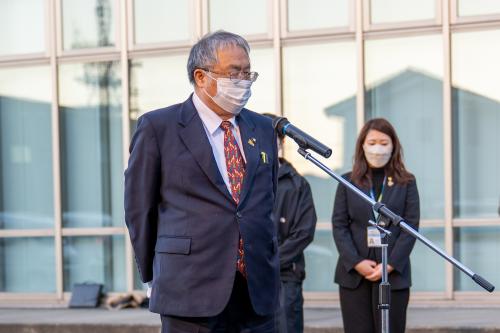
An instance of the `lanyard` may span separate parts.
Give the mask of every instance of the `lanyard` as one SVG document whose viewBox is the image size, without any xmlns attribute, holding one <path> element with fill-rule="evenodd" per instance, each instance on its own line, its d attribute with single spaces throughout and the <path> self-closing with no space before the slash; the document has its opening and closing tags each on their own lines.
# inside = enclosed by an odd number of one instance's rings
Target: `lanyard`
<svg viewBox="0 0 500 333">
<path fill-rule="evenodd" d="M 382 199 L 386 181 L 386 177 L 384 177 L 384 178 L 381 191 L 377 199 L 375 199 L 375 196 L 373 186 L 370 190 L 370 195 L 372 199 L 378 201 L 376 202 L 381 202 Z M 376 221 L 378 221 L 379 214 L 374 210 L 373 209 L 373 214 L 375 218 Z"/>
<path fill-rule="evenodd" d="M 382 199 L 386 181 L 386 177 L 385 175 L 383 182 L 381 191 L 377 199 L 375 199 L 374 191 L 373 186 L 370 190 L 370 195 L 372 199 L 378 201 L 376 202 L 381 202 Z"/>
</svg>

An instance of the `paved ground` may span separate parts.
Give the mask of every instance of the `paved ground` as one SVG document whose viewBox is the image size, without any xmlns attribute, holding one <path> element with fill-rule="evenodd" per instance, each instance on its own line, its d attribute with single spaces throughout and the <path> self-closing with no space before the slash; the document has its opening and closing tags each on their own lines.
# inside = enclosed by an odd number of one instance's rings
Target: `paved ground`
<svg viewBox="0 0 500 333">
<path fill-rule="evenodd" d="M 147 311 L 135 309 L 119 310 L 93 309 L 88 310 L 74 309 L 10 309 L 0 308 L 0 333 L 116 333 L 158 333 L 160 325 L 158 316 Z M 486 308 L 474 307 L 431 307 L 419 306 L 410 308 L 408 314 L 408 333 L 450 333 L 467 332 L 500 333 L 500 306 Z M 342 323 L 339 308 L 330 308 L 326 309 L 305 309 L 306 333 L 333 333 L 342 332 Z"/>
</svg>

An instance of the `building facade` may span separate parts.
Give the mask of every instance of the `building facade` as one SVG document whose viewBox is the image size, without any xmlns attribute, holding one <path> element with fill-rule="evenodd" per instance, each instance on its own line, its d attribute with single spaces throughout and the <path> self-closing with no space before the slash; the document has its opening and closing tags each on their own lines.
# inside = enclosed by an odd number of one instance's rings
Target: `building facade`
<svg viewBox="0 0 500 333">
<path fill-rule="evenodd" d="M 421 233 L 494 284 L 500 284 L 500 78 L 500 0 L 44 0 L 2 0 L 0 9 L 0 300 L 64 302 L 74 283 L 89 281 L 104 283 L 106 293 L 142 290 L 124 223 L 123 204 L 123 173 L 128 157 L 128 145 L 138 117 L 148 111 L 186 100 L 192 90 L 187 78 L 186 63 L 190 46 L 205 33 L 221 29 L 244 35 L 251 44 L 252 70 L 260 72 L 248 108 L 281 115 L 333 148 L 333 156 L 324 162 L 338 173 L 350 170 L 357 132 L 368 118 L 385 117 L 394 124 L 402 142 L 408 168 L 416 175 L 421 197 Z M 319 219 L 315 239 L 306 251 L 307 278 L 305 282 L 306 301 L 336 302 L 337 288 L 332 279 L 338 253 L 333 243 L 330 220 L 337 183 L 297 154 L 294 142 L 287 142 L 285 155 L 311 183 Z M 461 300 L 472 298 L 500 302 L 499 294 L 487 295 L 468 278 L 418 241 L 413 252 L 413 297 L 419 299 Z"/>
</svg>

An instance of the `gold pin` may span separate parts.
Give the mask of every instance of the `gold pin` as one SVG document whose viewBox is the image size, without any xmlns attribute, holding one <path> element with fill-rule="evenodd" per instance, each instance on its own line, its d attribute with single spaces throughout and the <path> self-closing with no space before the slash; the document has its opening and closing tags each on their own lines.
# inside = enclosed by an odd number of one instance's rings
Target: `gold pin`
<svg viewBox="0 0 500 333">
<path fill-rule="evenodd" d="M 248 140 L 248 144 L 250 144 L 252 146 L 256 145 L 255 144 L 255 138 L 251 138 Z"/>
<path fill-rule="evenodd" d="M 393 179 L 390 175 L 388 178 L 388 182 L 387 183 L 389 187 L 392 187 L 394 184 Z"/>
</svg>

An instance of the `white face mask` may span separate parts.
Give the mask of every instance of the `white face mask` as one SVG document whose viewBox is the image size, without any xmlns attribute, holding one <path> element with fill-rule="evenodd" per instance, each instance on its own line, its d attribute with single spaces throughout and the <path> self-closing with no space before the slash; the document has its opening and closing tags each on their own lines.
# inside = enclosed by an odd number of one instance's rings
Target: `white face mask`
<svg viewBox="0 0 500 333">
<path fill-rule="evenodd" d="M 234 115 L 238 115 L 245 105 L 251 96 L 251 86 L 253 82 L 248 80 L 241 80 L 238 82 L 234 82 L 227 78 L 214 78 L 207 73 L 208 76 L 217 82 L 217 94 L 213 97 L 208 94 L 205 89 L 203 89 L 206 95 L 210 98 L 220 107 L 224 110 Z"/>
<path fill-rule="evenodd" d="M 393 148 L 392 144 L 384 145 L 377 144 L 371 145 L 364 144 L 363 147 L 365 157 L 371 167 L 380 168 L 385 166 L 389 161 L 391 157 Z"/>
</svg>

